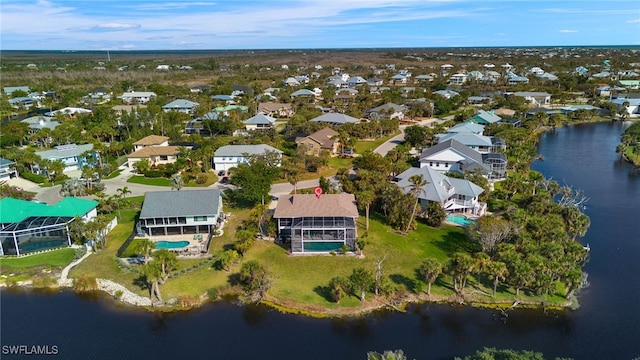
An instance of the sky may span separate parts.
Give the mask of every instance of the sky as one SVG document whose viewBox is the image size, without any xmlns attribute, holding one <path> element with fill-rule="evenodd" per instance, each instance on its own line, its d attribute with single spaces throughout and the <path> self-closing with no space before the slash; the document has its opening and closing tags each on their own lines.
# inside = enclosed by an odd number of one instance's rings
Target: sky
<svg viewBox="0 0 640 360">
<path fill-rule="evenodd" d="M 431 0 L 270 0 L 254 1 L 232 0 L 205 1 L 93 0 L 0 0 L 0 50 L 94 50 L 281 49 L 457 47 L 640 45 L 640 4 L 637 0 L 619 1 L 584 0 L 580 1 L 547 0 L 529 1 Z"/>
</svg>

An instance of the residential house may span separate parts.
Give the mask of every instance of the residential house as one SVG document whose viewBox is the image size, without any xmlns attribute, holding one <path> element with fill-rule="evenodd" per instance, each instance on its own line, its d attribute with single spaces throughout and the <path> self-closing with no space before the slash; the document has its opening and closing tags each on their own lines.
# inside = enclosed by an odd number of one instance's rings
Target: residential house
<svg viewBox="0 0 640 360">
<path fill-rule="evenodd" d="M 282 195 L 278 199 L 273 217 L 277 224 L 278 238 L 282 243 L 290 244 L 292 254 L 326 253 L 341 251 L 345 244 L 349 251 L 356 251 L 357 227 L 356 221 L 359 215 L 354 194 L 341 194 L 324 194 L 320 195 L 308 194 Z"/>
<path fill-rule="evenodd" d="M 20 91 L 24 92 L 25 94 L 29 94 L 31 91 L 29 87 L 27 86 L 11 86 L 9 87 L 3 87 L 3 92 L 8 96 L 12 96 L 13 92 Z"/>
<path fill-rule="evenodd" d="M 97 215 L 97 207 L 99 203 L 95 201 L 72 197 L 67 197 L 52 206 L 45 203 L 8 198 L 0 199 L 0 256 L 15 255 L 19 256 L 34 252 L 65 246 L 71 246 L 72 241 L 69 235 L 69 224 L 78 218 L 85 222 L 93 220 Z"/>
<path fill-rule="evenodd" d="M 157 96 L 154 92 L 141 92 L 132 91 L 123 93 L 120 97 L 125 104 L 145 104 L 153 98 Z"/>
<path fill-rule="evenodd" d="M 305 147 L 307 155 L 314 155 L 318 156 L 323 150 L 327 150 L 332 155 L 337 154 L 339 143 L 335 137 L 340 133 L 328 127 L 322 129 L 304 137 L 300 137 L 295 140 L 299 147 Z"/>
<path fill-rule="evenodd" d="M 448 84 L 453 85 L 462 85 L 466 82 L 467 78 L 467 76 L 466 74 L 458 73 L 457 74 L 451 75 L 448 81 Z"/>
<path fill-rule="evenodd" d="M 154 135 L 150 135 L 133 143 L 134 147 L 134 152 L 126 156 L 129 168 L 132 169 L 135 163 L 143 159 L 147 159 L 150 165 L 154 166 L 162 164 L 173 163 L 176 161 L 179 153 L 179 146 L 169 146 L 168 142 L 169 138 L 165 136 Z"/>
<path fill-rule="evenodd" d="M 94 144 L 85 144 L 81 145 L 73 144 L 63 145 L 55 146 L 54 149 L 41 151 L 36 152 L 36 155 L 40 156 L 40 158 L 52 161 L 61 160 L 65 165 L 63 172 L 67 172 L 81 170 L 85 166 L 90 166 L 92 167 L 96 165 L 94 162 L 99 156 L 97 152 L 93 151 Z M 38 172 L 46 173 L 47 169 L 42 169 Z"/>
<path fill-rule="evenodd" d="M 18 173 L 16 169 L 15 168 L 15 162 L 11 160 L 5 159 L 1 157 L 0 158 L 0 181 L 18 177 Z"/>
<path fill-rule="evenodd" d="M 440 204 L 447 213 L 459 212 L 468 213 L 478 216 L 482 216 L 486 211 L 487 207 L 486 203 L 479 202 L 478 198 L 484 191 L 481 187 L 467 180 L 449 177 L 431 168 L 427 167 L 416 168 L 412 167 L 397 176 L 397 186 L 406 193 L 412 191 L 413 185 L 410 180 L 412 176 L 422 176 L 426 183 L 418 194 L 418 202 L 422 209 L 426 209 L 430 203 L 434 202 Z"/>
<path fill-rule="evenodd" d="M 618 113 L 626 112 L 627 115 L 631 117 L 640 117 L 640 98 L 617 98 L 609 101 L 618 106 Z"/>
<path fill-rule="evenodd" d="M 28 118 L 21 120 L 22 123 L 28 124 L 30 130 L 29 131 L 30 134 L 34 134 L 43 129 L 54 130 L 60 123 L 51 117 L 45 116 L 33 116 Z"/>
<path fill-rule="evenodd" d="M 506 156 L 501 153 L 481 153 L 471 148 L 452 138 L 450 138 L 445 141 L 441 141 L 436 145 L 424 150 L 420 156 L 420 167 L 429 167 L 435 170 L 443 173 L 452 172 L 463 174 L 468 171 L 474 171 L 479 170 L 486 177 L 490 180 L 502 179 L 506 176 L 507 160 Z M 497 144 L 492 144 L 492 147 L 503 148 L 505 145 L 497 140 Z"/>
<path fill-rule="evenodd" d="M 285 86 L 292 87 L 298 86 L 300 85 L 300 81 L 293 77 L 289 77 L 283 81 L 283 83 Z"/>
<path fill-rule="evenodd" d="M 382 86 L 383 84 L 383 80 L 377 77 L 374 77 L 367 79 L 367 85 L 372 86 Z"/>
<path fill-rule="evenodd" d="M 210 85 L 202 84 L 201 85 L 197 85 L 193 86 L 190 87 L 190 92 L 193 93 L 199 93 L 208 91 L 212 88 Z"/>
<path fill-rule="evenodd" d="M 491 104 L 492 102 L 492 98 L 487 96 L 469 96 L 467 99 L 468 104 L 471 105 L 480 105 Z"/>
<path fill-rule="evenodd" d="M 441 134 L 436 135 L 438 138 L 438 142 L 445 142 L 451 139 L 455 140 L 472 149 L 482 154 L 500 152 L 506 149 L 506 144 L 503 138 L 487 136 L 476 134 L 472 132 L 455 132 L 457 133 Z"/>
<path fill-rule="evenodd" d="M 465 122 L 470 123 L 475 123 L 485 125 L 496 123 L 500 121 L 501 117 L 493 113 L 493 111 L 478 110 L 477 114 L 470 118 L 465 120 Z"/>
<path fill-rule="evenodd" d="M 186 114 L 193 115 L 199 105 L 199 103 L 188 100 L 182 99 L 177 99 L 167 104 L 165 104 L 162 108 L 164 112 L 172 112 L 172 111 L 185 113 Z"/>
<path fill-rule="evenodd" d="M 252 156 L 257 156 L 266 154 L 268 152 L 276 153 L 281 160 L 283 152 L 266 144 L 259 144 L 257 145 L 229 145 L 223 146 L 217 149 L 214 154 L 213 161 L 215 170 L 222 170 L 226 171 L 237 166 L 242 163 L 247 163 Z"/>
<path fill-rule="evenodd" d="M 348 79 L 348 86 L 351 87 L 367 84 L 367 80 L 360 76 L 354 76 Z"/>
<path fill-rule="evenodd" d="M 290 103 L 265 102 L 260 104 L 259 102 L 257 112 L 273 117 L 278 118 L 289 118 L 294 115 L 295 111 Z"/>
<path fill-rule="evenodd" d="M 140 104 L 136 104 L 134 105 L 118 105 L 114 106 L 111 108 L 115 113 L 115 114 L 120 116 L 126 113 L 130 114 L 134 112 L 140 112 L 140 110 L 145 109 L 148 107 L 145 105 Z"/>
<path fill-rule="evenodd" d="M 331 112 L 324 114 L 310 120 L 312 122 L 319 122 L 326 123 L 331 125 L 338 126 L 343 125 L 347 123 L 359 123 L 360 121 L 359 119 L 340 113 Z"/>
<path fill-rule="evenodd" d="M 414 82 L 432 82 L 434 79 L 433 75 L 423 74 L 422 75 L 418 75 L 414 77 Z"/>
<path fill-rule="evenodd" d="M 408 81 L 408 76 L 401 74 L 395 74 L 390 78 L 390 82 L 393 84 L 406 84 Z"/>
<path fill-rule="evenodd" d="M 527 84 L 529 83 L 529 79 L 528 78 L 523 76 L 522 76 L 513 75 L 509 76 L 507 81 L 508 85 L 516 85 Z"/>
<path fill-rule="evenodd" d="M 33 107 L 35 105 L 37 108 L 40 105 L 38 101 L 30 97 L 17 97 L 6 100 L 8 101 L 8 102 L 13 108 L 22 110 L 25 109 L 29 109 Z"/>
<path fill-rule="evenodd" d="M 403 105 L 399 105 L 392 103 L 387 103 L 380 106 L 367 110 L 365 116 L 370 119 L 374 119 L 389 118 L 389 119 L 398 118 L 401 122 L 404 118 L 404 112 L 406 111 L 406 107 Z"/>
<path fill-rule="evenodd" d="M 210 98 L 214 101 L 222 101 L 230 104 L 234 102 L 235 101 L 235 97 L 231 95 L 219 94 L 218 95 L 214 95 Z"/>
<path fill-rule="evenodd" d="M 296 91 L 292 93 L 291 93 L 290 97 L 293 98 L 306 98 L 315 99 L 316 95 L 317 95 L 314 91 L 307 89 L 300 89 Z"/>
<path fill-rule="evenodd" d="M 156 70 L 161 71 L 169 71 L 170 69 L 170 65 L 162 64 L 161 65 L 157 65 Z"/>
<path fill-rule="evenodd" d="M 463 122 L 452 127 L 447 130 L 446 133 L 449 134 L 464 132 L 474 133 L 475 134 L 482 135 L 484 130 L 485 126 L 477 123 L 471 122 Z"/>
<path fill-rule="evenodd" d="M 205 190 L 158 191 L 150 191 L 146 192 L 136 229 L 140 236 L 144 236 L 156 240 L 164 236 L 179 235 L 205 235 L 201 237 L 193 236 L 194 241 L 190 241 L 190 246 L 195 246 L 201 251 L 206 251 L 209 240 L 224 219 L 223 206 L 220 189 L 207 189 Z M 189 240 L 186 236 L 184 240 Z"/>
<path fill-rule="evenodd" d="M 634 89 L 632 90 L 639 89 L 640 89 L 640 80 L 619 80 L 620 85 L 628 89 Z"/>
<path fill-rule="evenodd" d="M 536 75 L 537 78 L 548 81 L 556 81 L 559 79 L 556 75 L 549 73 L 542 73 L 544 74 Z"/>
<path fill-rule="evenodd" d="M 544 92 L 533 92 L 525 91 L 523 92 L 514 92 L 513 95 L 525 98 L 526 101 L 536 105 L 537 106 L 543 105 L 547 105 L 551 103 L 551 94 Z"/>
<path fill-rule="evenodd" d="M 267 115 L 261 114 L 263 113 L 258 113 L 258 114 L 244 121 L 246 131 L 259 130 L 263 130 L 272 128 L 275 125 L 276 119 Z"/>
<path fill-rule="evenodd" d="M 446 90 L 438 90 L 433 92 L 433 93 L 441 96 L 445 98 L 445 99 L 449 99 L 459 95 L 460 94 L 456 92 L 448 89 L 444 89 Z"/>
</svg>

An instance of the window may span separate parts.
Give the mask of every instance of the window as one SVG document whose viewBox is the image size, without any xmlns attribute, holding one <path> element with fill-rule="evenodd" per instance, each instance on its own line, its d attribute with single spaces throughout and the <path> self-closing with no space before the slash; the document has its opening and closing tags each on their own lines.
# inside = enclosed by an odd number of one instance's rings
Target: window
<svg viewBox="0 0 640 360">
<path fill-rule="evenodd" d="M 207 221 L 207 216 L 194 216 L 194 222 L 202 222 Z"/>
<path fill-rule="evenodd" d="M 439 167 L 440 165 L 440 163 L 438 162 L 436 162 L 436 167 Z"/>
<path fill-rule="evenodd" d="M 449 163 L 445 163 L 444 167 L 445 165 L 445 167 L 449 167 Z"/>
<path fill-rule="evenodd" d="M 160 160 L 165 161 L 169 160 L 168 159 L 168 156 L 166 155 L 160 155 Z"/>
<path fill-rule="evenodd" d="M 432 167 L 433 167 L 433 162 L 429 162 L 429 166 Z"/>
</svg>

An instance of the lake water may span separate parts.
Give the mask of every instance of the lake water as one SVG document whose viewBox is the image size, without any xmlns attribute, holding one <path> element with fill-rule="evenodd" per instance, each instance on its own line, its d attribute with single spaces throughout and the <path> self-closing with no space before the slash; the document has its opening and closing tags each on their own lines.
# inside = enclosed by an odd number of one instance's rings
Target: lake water
<svg viewBox="0 0 640 360">
<path fill-rule="evenodd" d="M 505 322 L 496 311 L 446 305 L 418 305 L 410 307 L 408 313 L 380 312 L 356 319 L 314 319 L 296 315 L 286 315 L 262 306 L 241 306 L 227 302 L 213 304 L 194 311 L 164 314 L 158 314 L 119 306 L 101 297 L 84 297 L 65 291 L 49 294 L 27 291 L 1 291 L 1 345 L 56 345 L 64 359 L 218 359 L 366 359 L 367 350 L 403 349 L 410 359 L 448 359 L 469 354 L 485 346 L 542 351 L 549 358 L 560 356 L 582 359 L 631 359 L 640 355 L 640 242 L 640 173 L 634 172 L 631 166 L 620 161 L 615 149 L 623 128 L 622 124 L 601 123 L 562 128 L 542 136 L 539 150 L 546 160 L 534 163 L 533 167 L 560 182 L 583 190 L 590 199 L 586 211 L 593 223 L 583 241 L 592 247 L 586 268 L 591 285 L 580 294 L 581 307 L 577 310 L 546 314 L 537 310 L 518 310 L 510 312 Z"/>
</svg>

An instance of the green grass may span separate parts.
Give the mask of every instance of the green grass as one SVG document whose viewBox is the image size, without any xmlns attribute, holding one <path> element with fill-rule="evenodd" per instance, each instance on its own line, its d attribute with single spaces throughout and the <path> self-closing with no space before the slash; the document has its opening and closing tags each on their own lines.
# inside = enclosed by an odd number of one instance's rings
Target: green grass
<svg viewBox="0 0 640 360">
<path fill-rule="evenodd" d="M 627 146 L 623 148 L 622 153 L 628 158 L 630 162 L 636 166 L 640 166 L 640 153 L 635 153 L 634 150 L 634 146 Z"/>
<path fill-rule="evenodd" d="M 187 187 L 207 187 L 213 184 L 218 181 L 218 177 L 215 173 L 210 171 L 210 172 L 205 173 L 207 174 L 207 181 L 203 184 L 197 184 L 194 179 L 190 181 L 184 186 Z"/>
<path fill-rule="evenodd" d="M 362 140 L 359 141 L 355 144 L 354 149 L 357 154 L 361 154 L 368 150 L 373 150 L 388 140 L 397 135 L 401 133 L 399 130 L 388 136 L 382 138 L 376 139 L 372 141 Z"/>
<path fill-rule="evenodd" d="M 170 187 L 171 185 L 171 181 L 170 179 L 162 178 L 147 178 L 143 176 L 132 176 L 126 181 L 129 183 L 134 183 L 148 185 L 159 186 L 163 186 Z"/>
<path fill-rule="evenodd" d="M 111 173 L 103 179 L 112 179 L 120 175 L 123 170 L 121 169 L 119 169 Z"/>
<path fill-rule="evenodd" d="M 60 249 L 51 251 L 44 253 L 21 257 L 0 258 L 0 267 L 3 273 L 15 269 L 23 269 L 40 266 L 57 267 L 63 267 L 69 264 L 73 260 L 75 253 L 75 249 L 69 248 Z"/>
</svg>

